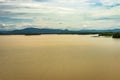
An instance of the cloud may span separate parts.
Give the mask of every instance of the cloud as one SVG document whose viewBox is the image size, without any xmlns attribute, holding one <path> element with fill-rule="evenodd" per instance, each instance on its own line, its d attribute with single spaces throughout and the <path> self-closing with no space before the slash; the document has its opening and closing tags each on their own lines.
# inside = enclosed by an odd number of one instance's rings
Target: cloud
<svg viewBox="0 0 120 80">
<path fill-rule="evenodd" d="M 101 20 L 108 21 L 106 20 L 113 21 L 120 21 L 120 17 L 119 19 L 120 16 L 112 16 L 108 17 L 102 17 L 94 19 L 92 20 Z"/>
<path fill-rule="evenodd" d="M 120 24 L 118 21 L 120 20 L 120 13 L 119 15 L 120 9 L 120 0 L 81 0 L 42 0 L 0 0 L 0 24 L 4 24 L 8 25 L 9 24 L 15 24 L 13 25 L 17 27 L 10 27 L 13 28 L 17 28 L 21 27 L 19 26 L 20 24 L 22 29 L 22 26 L 25 27 L 25 25 L 30 24 L 33 26 L 41 27 L 60 28 L 80 29 L 85 27 L 82 25 L 87 25 L 87 28 L 97 28 L 95 29 L 103 28 L 118 27 Z M 103 23 L 107 23 L 108 24 L 103 24 Z M 61 23 L 63 24 L 58 24 Z M 8 28 L 7 26 L 6 28 Z M 105 26 L 106 25 L 108 26 Z"/>
<path fill-rule="evenodd" d="M 50 0 L 33 0 L 39 2 L 45 2 Z"/>
<path fill-rule="evenodd" d="M 17 18 L 19 19 L 15 18 L 5 17 L 0 17 L 0 22 L 9 22 L 7 23 L 12 22 L 20 22 L 18 23 L 23 22 L 31 22 L 33 20 L 29 19 L 21 19 Z"/>
</svg>

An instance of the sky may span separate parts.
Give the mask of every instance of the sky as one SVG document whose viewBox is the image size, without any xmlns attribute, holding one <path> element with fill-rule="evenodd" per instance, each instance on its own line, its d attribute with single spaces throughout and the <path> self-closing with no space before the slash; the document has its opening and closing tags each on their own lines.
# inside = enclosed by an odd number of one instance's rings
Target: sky
<svg viewBox="0 0 120 80">
<path fill-rule="evenodd" d="M 7 30 L 20 29 L 28 27 L 46 28 L 63 29 L 77 30 L 82 29 L 107 29 L 116 28 L 120 28 L 120 0 L 0 0 L 0 30 Z"/>
</svg>

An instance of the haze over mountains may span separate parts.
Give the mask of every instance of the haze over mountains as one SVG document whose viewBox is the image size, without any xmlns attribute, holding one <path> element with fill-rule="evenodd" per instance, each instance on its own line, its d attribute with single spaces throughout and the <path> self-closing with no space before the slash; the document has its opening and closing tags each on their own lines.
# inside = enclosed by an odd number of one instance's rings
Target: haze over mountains
<svg viewBox="0 0 120 80">
<path fill-rule="evenodd" d="M 5 31 L 0 31 L 1 36 L 3 34 L 4 35 L 5 34 L 9 34 L 7 35 L 12 34 L 29 34 L 27 35 L 32 34 L 30 35 L 35 34 L 35 35 L 40 34 L 91 34 L 96 33 L 109 32 L 120 32 L 120 29 L 115 29 L 101 30 L 91 30 L 93 29 L 89 30 L 91 29 L 87 30 L 88 29 L 80 30 L 76 30 L 78 31 L 73 30 L 69 30 L 65 29 L 66 30 L 59 29 L 55 29 L 41 28 L 23 28 L 25 29 L 15 30 L 9 31 L 3 30 Z"/>
</svg>

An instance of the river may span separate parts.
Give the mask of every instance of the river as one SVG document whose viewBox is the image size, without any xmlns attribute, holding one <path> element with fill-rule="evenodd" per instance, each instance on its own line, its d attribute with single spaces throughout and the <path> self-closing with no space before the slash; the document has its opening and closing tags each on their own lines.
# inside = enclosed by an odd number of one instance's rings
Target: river
<svg viewBox="0 0 120 80">
<path fill-rule="evenodd" d="M 13 35 L 9 36 L 8 35 L 4 36 L 0 36 L 0 80 L 120 80 L 120 39 L 113 39 L 109 37 L 93 37 L 97 35 L 41 35 L 31 36 L 17 35 Z"/>
</svg>

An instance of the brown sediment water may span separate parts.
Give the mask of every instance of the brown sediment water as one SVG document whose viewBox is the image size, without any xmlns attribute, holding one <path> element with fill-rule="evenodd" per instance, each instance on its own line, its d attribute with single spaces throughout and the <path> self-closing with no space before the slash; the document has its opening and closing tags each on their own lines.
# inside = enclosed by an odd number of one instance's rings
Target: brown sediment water
<svg viewBox="0 0 120 80">
<path fill-rule="evenodd" d="M 92 35 L 47 35 L 27 36 L 16 35 L 12 35 L 10 36 L 0 36 L 0 80 L 120 80 L 120 41 L 119 39 L 115 39 L 103 37 L 92 37 Z"/>
</svg>

